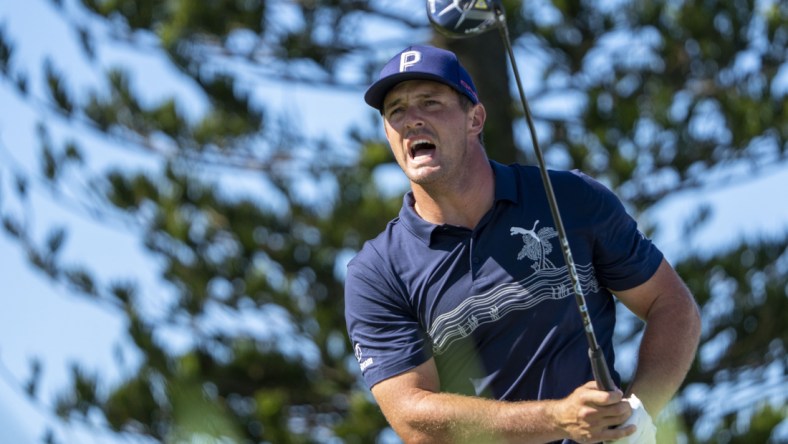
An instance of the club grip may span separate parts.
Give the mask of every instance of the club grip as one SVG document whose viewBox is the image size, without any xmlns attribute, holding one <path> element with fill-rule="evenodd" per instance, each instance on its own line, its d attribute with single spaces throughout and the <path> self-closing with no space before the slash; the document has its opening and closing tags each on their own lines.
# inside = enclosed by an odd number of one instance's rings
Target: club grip
<svg viewBox="0 0 788 444">
<path fill-rule="evenodd" d="M 589 349 L 589 356 L 594 377 L 600 390 L 609 391 L 613 391 L 617 389 L 616 385 L 612 378 L 604 355 L 600 347 L 595 350 Z"/>
</svg>

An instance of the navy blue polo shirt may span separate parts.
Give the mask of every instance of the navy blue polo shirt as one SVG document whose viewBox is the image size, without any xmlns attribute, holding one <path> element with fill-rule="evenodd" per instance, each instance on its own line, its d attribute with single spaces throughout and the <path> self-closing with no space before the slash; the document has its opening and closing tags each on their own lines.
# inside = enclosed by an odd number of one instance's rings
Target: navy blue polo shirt
<svg viewBox="0 0 788 444">
<path fill-rule="evenodd" d="M 390 222 L 380 235 L 367 243 L 349 263 L 345 286 L 345 311 L 348 331 L 367 386 L 412 369 L 434 356 L 440 377 L 441 391 L 515 401 L 563 398 L 593 377 L 588 358 L 588 346 L 538 168 L 491 162 L 495 176 L 495 203 L 474 229 L 428 223 L 416 215 L 412 193 L 406 194 L 399 216 Z M 662 254 L 640 231 L 615 195 L 595 180 L 577 171 L 550 171 L 550 175 L 597 337 L 606 357 L 615 381 L 619 383 L 612 344 L 615 321 L 615 306 L 611 291 L 633 288 L 651 278 L 661 262 Z"/>
</svg>

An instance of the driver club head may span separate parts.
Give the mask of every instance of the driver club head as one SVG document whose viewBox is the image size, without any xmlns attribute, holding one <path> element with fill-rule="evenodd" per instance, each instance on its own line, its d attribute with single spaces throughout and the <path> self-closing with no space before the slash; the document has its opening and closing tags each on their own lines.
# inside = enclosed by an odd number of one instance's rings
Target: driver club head
<svg viewBox="0 0 788 444">
<path fill-rule="evenodd" d="M 427 0 L 427 16 L 435 29 L 446 36 L 456 38 L 463 38 L 475 36 L 500 26 L 503 10 L 500 4 L 500 0 Z"/>
</svg>

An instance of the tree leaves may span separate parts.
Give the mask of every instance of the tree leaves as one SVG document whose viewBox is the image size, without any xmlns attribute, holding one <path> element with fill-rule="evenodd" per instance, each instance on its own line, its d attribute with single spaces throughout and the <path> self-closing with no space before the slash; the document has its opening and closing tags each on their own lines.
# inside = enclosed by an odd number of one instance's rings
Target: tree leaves
<svg viewBox="0 0 788 444">
<path fill-rule="evenodd" d="M 46 80 L 51 97 L 55 102 L 58 108 L 66 114 L 71 114 L 74 108 L 74 106 L 68 92 L 65 87 L 63 78 L 55 69 L 49 61 L 44 66 Z"/>
<path fill-rule="evenodd" d="M 14 46 L 8 39 L 6 36 L 7 31 L 5 30 L 5 26 L 0 26 L 0 70 L 4 75 L 8 75 L 13 54 L 14 50 Z"/>
<path fill-rule="evenodd" d="M 348 129 L 348 141 L 314 140 L 302 133 L 302 121 L 280 118 L 256 93 L 256 79 L 287 79 L 361 91 L 360 78 L 378 71 L 377 53 L 428 29 L 425 21 L 370 2 L 344 0 L 294 2 L 82 0 L 85 10 L 112 30 L 102 37 L 84 22 L 73 24 L 91 65 L 98 67 L 99 38 L 114 38 L 147 51 L 161 51 L 181 80 L 190 84 L 208 107 L 196 116 L 175 93 L 144 101 L 131 69 L 113 68 L 101 73 L 102 82 L 85 89 L 75 88 L 66 64 L 42 60 L 45 103 L 35 105 L 41 116 L 38 172 L 14 175 L 15 191 L 3 194 L 1 212 L 5 234 L 20 245 L 29 262 L 74 294 L 119 311 L 126 321 L 126 334 L 142 361 L 114 386 L 105 386 L 103 377 L 76 366 L 56 410 L 65 418 L 78 418 L 90 412 L 103 415 L 112 430 L 169 442 L 210 436 L 253 442 L 374 442 L 387 423 L 362 386 L 345 333 L 342 281 L 345 261 L 397 214 L 402 197 L 377 185 L 377 172 L 396 166 L 374 122 Z M 787 105 L 775 79 L 786 69 L 786 7 L 775 2 L 758 10 L 752 1 L 617 2 L 617 9 L 575 0 L 538 5 L 504 1 L 515 45 L 533 76 L 534 108 L 545 150 L 563 161 L 607 181 L 637 213 L 669 195 L 707 183 L 709 174 L 746 162 L 757 168 L 786 161 Z M 763 366 L 785 361 L 785 333 L 779 315 L 785 312 L 785 240 L 766 239 L 724 251 L 689 257 L 676 266 L 704 308 L 704 349 L 688 381 L 709 390 L 718 383 L 763 382 Z M 36 236 L 30 194 L 41 192 L 40 184 L 61 203 L 67 191 L 91 199 L 91 214 L 110 225 L 118 216 L 137 234 L 160 280 L 152 290 L 127 275 L 108 279 L 69 257 L 68 229 L 58 223 Z M 483 51 L 468 41 L 443 42 L 460 52 L 487 94 L 488 115 L 497 116 L 485 135 L 492 158 L 510 161 L 527 156 L 527 146 L 518 152 L 512 127 L 520 125 L 516 101 L 510 100 L 502 49 Z M 117 164 L 93 171 L 88 155 L 98 150 L 94 138 L 127 152 L 149 153 L 155 168 Z M 0 75 L 18 91 L 27 91 L 27 78 L 15 55 L 15 45 L 4 26 L 0 30 Z M 389 43 L 359 39 L 359 25 L 375 17 L 383 23 L 401 23 L 405 31 Z M 752 420 L 754 436 L 773 430 L 778 410 L 764 410 Z M 47 131 L 52 120 L 85 130 L 78 138 L 64 139 Z M 705 412 L 687 399 L 681 412 L 690 432 Z M 309 202 L 298 193 L 303 182 L 315 184 L 319 197 Z M 233 193 L 229 184 L 252 181 L 251 192 Z M 687 224 L 698 225 L 712 215 L 702 207 Z M 736 427 L 727 415 L 718 422 L 720 436 Z M 549 101 L 574 104 L 561 113 L 549 113 Z M 170 347 L 167 335 L 178 335 L 181 347 Z M 11 197 L 22 203 L 17 211 L 6 204 Z M 349 112 L 327 103 L 326 112 Z M 36 376 L 27 387 L 36 393 Z"/>
</svg>

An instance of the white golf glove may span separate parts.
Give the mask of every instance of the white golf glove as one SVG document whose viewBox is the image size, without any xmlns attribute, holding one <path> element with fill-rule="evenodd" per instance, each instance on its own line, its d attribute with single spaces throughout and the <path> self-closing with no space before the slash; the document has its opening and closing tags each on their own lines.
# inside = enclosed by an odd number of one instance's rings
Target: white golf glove
<svg viewBox="0 0 788 444">
<path fill-rule="evenodd" d="M 630 398 L 625 399 L 630 405 L 632 409 L 632 415 L 620 427 L 626 426 L 633 423 L 637 429 L 635 433 L 629 436 L 613 441 L 608 441 L 607 444 L 656 444 L 656 428 L 653 423 L 652 419 L 644 407 L 641 401 L 633 394 Z"/>
</svg>

